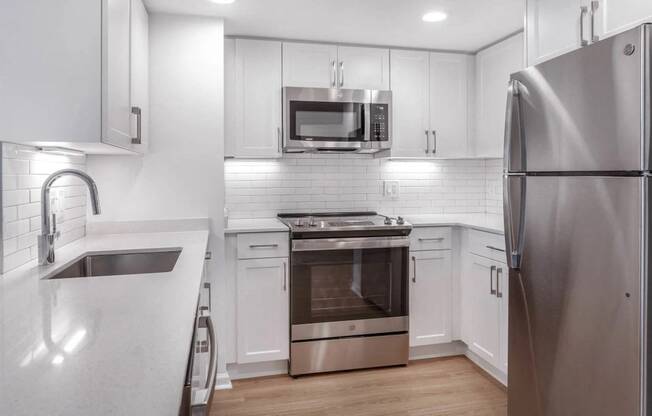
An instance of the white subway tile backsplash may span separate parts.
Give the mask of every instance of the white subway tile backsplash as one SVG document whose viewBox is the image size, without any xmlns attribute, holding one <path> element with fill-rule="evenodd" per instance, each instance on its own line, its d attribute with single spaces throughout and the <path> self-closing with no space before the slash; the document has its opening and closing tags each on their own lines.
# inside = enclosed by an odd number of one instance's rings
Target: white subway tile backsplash
<svg viewBox="0 0 652 416">
<path fill-rule="evenodd" d="M 54 171 L 66 168 L 85 170 L 86 164 L 85 155 L 65 155 L 41 152 L 32 147 L 6 143 L 2 143 L 2 187 L 3 215 L 2 220 L 3 256 L 2 271 L 7 272 L 37 257 L 37 236 L 40 231 L 41 187 L 45 179 Z M 56 181 L 52 189 L 53 209 L 57 211 L 57 224 L 62 236 L 57 241 L 57 248 L 85 236 L 86 214 L 86 189 L 82 182 L 73 177 L 64 177 Z"/>
<path fill-rule="evenodd" d="M 373 210 L 390 215 L 442 213 L 482 213 L 496 210 L 496 183 L 500 184 L 500 169 L 496 170 L 494 160 L 380 160 L 369 156 L 344 154 L 346 155 L 286 155 L 281 160 L 229 160 L 225 162 L 226 205 L 232 218 L 272 217 L 280 212 L 309 211 Z M 383 183 L 386 179 L 400 182 L 400 196 L 396 200 L 383 195 Z"/>
</svg>

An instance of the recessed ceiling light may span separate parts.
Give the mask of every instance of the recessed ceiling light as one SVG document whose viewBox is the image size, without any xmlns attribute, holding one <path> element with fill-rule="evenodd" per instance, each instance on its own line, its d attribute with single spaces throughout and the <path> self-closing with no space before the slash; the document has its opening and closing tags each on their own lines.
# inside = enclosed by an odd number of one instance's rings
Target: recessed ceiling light
<svg viewBox="0 0 652 416">
<path fill-rule="evenodd" d="M 213 3 L 218 4 L 230 4 L 235 2 L 235 0 L 209 0 Z"/>
<path fill-rule="evenodd" d="M 439 11 L 434 11 L 426 13 L 424 16 L 423 14 L 422 20 L 426 22 L 439 22 L 443 21 L 447 19 L 447 14 L 443 12 Z"/>
</svg>

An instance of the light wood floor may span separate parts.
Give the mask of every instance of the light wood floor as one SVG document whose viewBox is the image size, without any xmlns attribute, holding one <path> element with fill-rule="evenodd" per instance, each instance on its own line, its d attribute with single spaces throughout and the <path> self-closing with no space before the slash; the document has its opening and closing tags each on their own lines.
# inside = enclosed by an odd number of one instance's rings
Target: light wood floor
<svg viewBox="0 0 652 416">
<path fill-rule="evenodd" d="M 411 362 L 409 366 L 305 376 L 295 379 L 288 376 L 277 376 L 233 382 L 233 390 L 223 390 L 215 392 L 210 416 L 313 416 L 317 415 L 364 416 L 396 415 L 423 416 L 430 415 L 507 416 L 507 396 L 504 388 L 464 357 L 451 357 Z"/>
</svg>

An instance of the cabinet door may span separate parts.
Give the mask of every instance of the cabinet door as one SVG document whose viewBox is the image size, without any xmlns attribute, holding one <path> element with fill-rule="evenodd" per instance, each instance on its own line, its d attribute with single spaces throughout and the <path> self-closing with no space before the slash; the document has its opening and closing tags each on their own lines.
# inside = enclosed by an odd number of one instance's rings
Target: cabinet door
<svg viewBox="0 0 652 416">
<path fill-rule="evenodd" d="M 131 4 L 130 0 L 105 0 L 103 16 L 104 20 L 104 40 L 103 44 L 104 58 L 102 62 L 103 68 L 103 130 L 102 141 L 120 147 L 131 148 L 131 97 L 130 84 L 131 80 L 130 53 L 130 14 Z"/>
<path fill-rule="evenodd" d="M 141 144 L 134 145 L 134 150 L 141 152 L 147 151 L 149 143 L 148 141 L 149 123 L 149 80 L 148 76 L 149 68 L 149 42 L 148 37 L 149 27 L 148 14 L 143 4 L 142 0 L 131 0 L 131 106 L 140 109 L 140 113 L 141 129 L 140 134 Z M 132 137 L 138 137 L 137 121 L 139 119 L 134 115 L 132 118 Z"/>
<path fill-rule="evenodd" d="M 235 157 L 281 157 L 281 82 L 282 78 L 281 69 L 281 42 L 259 40 L 237 39 L 235 45 L 235 76 L 236 90 L 235 117 L 236 121 L 235 136 Z"/>
<path fill-rule="evenodd" d="M 338 57 L 339 61 L 338 70 L 338 85 L 340 88 L 353 89 L 364 89 L 389 90 L 389 50 L 378 48 L 348 47 L 338 47 Z"/>
<path fill-rule="evenodd" d="M 289 280 L 287 274 L 287 258 L 273 258 L 271 259 L 260 259 L 238 260 L 237 283 L 237 359 L 238 363 L 246 363 L 288 359 L 289 355 Z"/>
<path fill-rule="evenodd" d="M 500 357 L 500 303 L 495 293 L 496 289 L 496 263 L 482 257 L 470 255 L 471 262 L 470 266 L 469 293 L 471 302 L 469 348 L 492 365 L 498 368 Z"/>
<path fill-rule="evenodd" d="M 429 54 L 425 52 L 391 50 L 391 57 L 392 77 L 391 81 L 392 97 L 392 113 L 393 133 L 392 156 L 407 157 L 428 157 L 429 144 L 427 143 L 429 126 Z"/>
<path fill-rule="evenodd" d="M 511 74 L 522 69 L 524 65 L 523 60 L 523 35 L 519 34 L 478 53 L 476 57 L 476 118 L 477 122 L 473 139 L 474 155 L 482 157 L 502 158 L 504 150 L 505 105 L 506 101 L 507 87 Z"/>
<path fill-rule="evenodd" d="M 237 112 L 235 107 L 236 99 L 236 82 L 235 49 L 236 39 L 229 38 L 224 40 L 224 121 L 224 129 L 225 133 L 224 140 L 224 157 L 234 158 L 236 154 L 236 142 L 238 135 L 238 124 L 236 121 L 236 116 Z"/>
<path fill-rule="evenodd" d="M 337 86 L 337 46 L 332 45 L 297 43 L 283 43 L 283 86 L 315 88 L 333 88 Z"/>
<path fill-rule="evenodd" d="M 502 263 L 496 263 L 497 268 L 496 272 L 497 290 L 497 298 L 499 299 L 500 317 L 500 358 L 498 368 L 505 373 L 507 372 L 508 354 L 508 315 L 509 293 L 509 270 L 506 264 Z"/>
<path fill-rule="evenodd" d="M 452 295 L 451 254 L 450 250 L 436 251 L 411 252 L 411 266 L 410 315 L 410 346 L 417 346 L 451 342 L 451 311 L 452 305 L 451 301 Z"/>
<path fill-rule="evenodd" d="M 468 102 L 469 56 L 460 54 L 430 53 L 430 101 L 431 155 L 437 157 L 462 157 L 467 155 Z"/>
<path fill-rule="evenodd" d="M 72 0 L 64 2 L 45 0 L 3 1 L 0 13 L 0 140 L 16 142 L 39 141 L 98 141 L 101 134 L 101 35 L 100 26 L 102 10 L 100 1 Z"/>
<path fill-rule="evenodd" d="M 647 21 L 652 18 L 652 2 L 648 0 L 599 0 L 595 16 L 596 22 L 596 34 L 601 39 L 614 35 Z"/>
<path fill-rule="evenodd" d="M 527 50 L 528 65 L 533 65 L 578 48 L 581 46 L 580 29 L 581 8 L 588 0 L 528 0 L 526 12 Z M 589 21 L 588 16 L 584 18 L 585 28 L 584 38 L 588 40 L 588 27 Z"/>
</svg>

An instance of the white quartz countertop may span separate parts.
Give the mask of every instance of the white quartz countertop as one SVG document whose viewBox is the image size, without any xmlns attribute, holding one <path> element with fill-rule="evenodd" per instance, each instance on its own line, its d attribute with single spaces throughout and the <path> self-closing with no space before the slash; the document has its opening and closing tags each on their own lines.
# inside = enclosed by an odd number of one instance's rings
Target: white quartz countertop
<svg viewBox="0 0 652 416">
<path fill-rule="evenodd" d="M 251 233 L 260 232 L 288 232 L 289 228 L 279 220 L 276 218 L 259 218 L 255 219 L 229 219 L 225 230 L 225 234 Z"/>
<path fill-rule="evenodd" d="M 502 216 L 493 214 L 436 214 L 434 215 L 408 215 L 404 218 L 415 227 L 442 226 L 460 226 L 497 234 L 504 234 L 504 225 Z"/>
<path fill-rule="evenodd" d="M 53 266 L 37 267 L 34 262 L 0 277 L 0 415 L 67 415 L 178 415 L 190 348 L 208 238 L 208 231 L 154 233 L 92 235 L 57 250 L 57 261 Z M 53 280 L 40 280 L 44 276 L 86 252 L 161 248 L 181 248 L 182 252 L 173 271 L 166 273 Z"/>
</svg>

